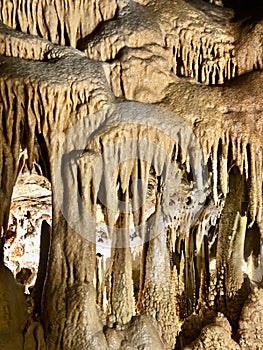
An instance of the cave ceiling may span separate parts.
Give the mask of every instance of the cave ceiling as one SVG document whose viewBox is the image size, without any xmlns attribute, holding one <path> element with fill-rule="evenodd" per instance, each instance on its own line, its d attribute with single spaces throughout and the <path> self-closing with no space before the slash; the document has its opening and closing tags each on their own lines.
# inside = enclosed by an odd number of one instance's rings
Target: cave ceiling
<svg viewBox="0 0 263 350">
<path fill-rule="evenodd" d="M 1 202 L 0 217 L 2 250 L 0 272 L 0 348 L 4 350 L 44 350 L 211 349 L 263 349 L 262 319 L 263 305 L 262 287 L 263 265 L 263 106 L 262 102 L 263 64 L 263 6 L 259 1 L 219 0 L 111 0 L 0 0 L 0 164 Z M 34 267 L 26 251 L 36 255 L 39 260 Z"/>
</svg>

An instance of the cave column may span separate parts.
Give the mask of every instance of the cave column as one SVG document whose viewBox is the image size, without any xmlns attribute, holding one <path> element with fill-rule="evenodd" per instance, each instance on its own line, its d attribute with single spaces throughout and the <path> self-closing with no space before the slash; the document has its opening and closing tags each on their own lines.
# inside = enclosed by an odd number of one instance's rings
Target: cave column
<svg viewBox="0 0 263 350">
<path fill-rule="evenodd" d="M 167 230 L 165 227 L 163 214 L 161 210 L 160 193 L 157 197 L 156 211 L 151 219 L 149 230 L 149 241 L 146 258 L 146 263 L 143 296 L 141 312 L 144 312 L 157 321 L 157 324 L 160 328 L 163 340 L 165 344 L 169 344 L 169 347 L 173 348 L 175 344 L 175 340 L 177 329 L 175 299 L 174 291 L 171 290 L 172 282 L 171 278 L 170 255 L 167 243 Z"/>
<path fill-rule="evenodd" d="M 229 193 L 226 198 L 219 225 L 216 265 L 217 272 L 216 293 L 216 302 L 218 309 L 229 316 L 231 321 L 235 323 L 239 316 L 239 311 L 249 291 L 244 282 L 244 274 L 242 270 L 242 266 L 244 257 L 244 247 L 247 225 L 247 208 L 244 208 L 244 204 L 248 202 L 245 176 L 240 174 L 239 168 L 235 167 L 230 171 L 229 186 Z"/>
<path fill-rule="evenodd" d="M 130 247 L 130 234 L 129 194 L 127 189 L 124 194 L 123 192 L 120 199 L 125 208 L 122 207 L 117 221 L 113 230 L 113 237 L 112 264 L 112 279 L 111 302 L 111 317 L 113 322 L 119 326 L 127 324 L 133 316 L 134 306 L 132 272 L 132 259 Z"/>
<path fill-rule="evenodd" d="M 102 331 L 103 327 L 96 305 L 96 294 L 94 284 L 94 280 L 96 265 L 95 221 L 93 215 L 85 215 L 85 205 L 91 198 L 85 198 L 85 193 L 91 193 L 87 189 L 89 183 L 85 177 L 88 165 L 85 159 L 78 160 L 78 165 L 71 166 L 70 161 L 62 166 L 60 174 L 62 180 L 58 181 L 59 173 L 51 167 L 51 175 L 52 184 L 55 194 L 60 193 L 62 197 L 53 194 L 53 213 L 52 232 L 46 281 L 43 294 L 42 313 L 42 320 L 45 328 L 48 350 L 78 350 L 86 348 L 98 342 L 103 350 L 107 345 Z M 56 187 L 62 185 L 61 192 Z M 77 160 L 73 159 L 73 163 Z"/>
</svg>

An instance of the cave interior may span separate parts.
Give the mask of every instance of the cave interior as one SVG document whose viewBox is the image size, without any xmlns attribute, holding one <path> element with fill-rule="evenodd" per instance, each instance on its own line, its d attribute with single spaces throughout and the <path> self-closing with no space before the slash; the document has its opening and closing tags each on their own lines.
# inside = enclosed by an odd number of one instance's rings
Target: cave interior
<svg viewBox="0 0 263 350">
<path fill-rule="evenodd" d="M 0 350 L 197 350 L 201 349 L 254 350 L 263 349 L 263 115 L 262 91 L 263 79 L 263 6 L 261 1 L 214 0 L 0 0 L 0 226 Z"/>
</svg>

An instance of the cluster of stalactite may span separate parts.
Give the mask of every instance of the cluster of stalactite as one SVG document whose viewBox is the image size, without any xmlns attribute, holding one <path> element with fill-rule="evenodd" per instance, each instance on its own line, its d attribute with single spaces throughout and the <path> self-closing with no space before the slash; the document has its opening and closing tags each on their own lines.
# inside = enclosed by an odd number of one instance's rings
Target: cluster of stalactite
<svg viewBox="0 0 263 350">
<path fill-rule="evenodd" d="M 229 11 L 212 11 L 208 6 L 206 15 L 189 3 L 182 2 L 166 4 L 161 2 L 150 4 L 145 9 L 140 5 L 127 6 L 126 11 L 121 12 L 118 18 L 104 25 L 94 34 L 88 36 L 79 43 L 79 48 L 85 51 L 88 57 L 98 60 L 109 61 L 120 59 L 119 65 L 124 66 L 126 61 L 121 58 L 127 53 L 126 48 L 143 48 L 147 52 L 151 53 L 152 58 L 155 54 L 158 58 L 160 52 L 160 48 L 164 48 L 162 55 L 167 59 L 170 70 L 177 76 L 191 77 L 198 82 L 210 85 L 221 84 L 237 75 L 237 67 L 234 50 L 234 37 L 230 30 L 223 34 L 226 25 L 231 16 Z M 208 20 L 209 15 L 215 17 L 214 23 Z M 139 57 L 142 55 L 139 51 L 135 56 Z M 162 14 L 156 17 L 156 12 Z M 189 13 L 195 12 L 194 17 Z M 116 73 L 113 77 L 116 81 Z M 135 19 L 133 24 L 131 18 Z M 226 19 L 222 18 L 222 13 Z"/>
<path fill-rule="evenodd" d="M 11 335 L 7 328 L 16 330 L 17 337 L 10 337 L 7 349 L 95 349 L 124 348 L 130 346 L 160 349 L 188 348 L 201 349 L 203 345 L 243 349 L 260 340 L 261 315 L 253 319 L 256 307 L 261 307 L 261 289 L 255 290 L 248 299 L 257 268 L 261 266 L 261 255 L 263 179 L 263 148 L 261 116 L 252 117 L 252 122 L 240 127 L 243 118 L 232 125 L 228 110 L 220 111 L 221 124 L 213 134 L 208 126 L 210 114 L 202 125 L 195 125 L 173 113 L 173 104 L 167 104 L 166 109 L 137 102 L 126 102 L 116 99 L 110 88 L 105 72 L 112 82 L 112 61 L 109 65 L 89 59 L 114 60 L 121 48 L 147 46 L 158 31 L 155 27 L 150 34 L 146 30 L 151 23 L 152 18 L 139 26 L 140 36 L 146 31 L 140 44 L 133 22 L 128 37 L 122 37 L 122 24 L 127 25 L 130 14 L 125 16 L 125 6 L 120 12 L 122 17 L 111 22 L 98 34 L 81 43 L 84 51 L 54 45 L 54 43 L 77 45 L 78 40 L 89 33 L 90 29 L 76 29 L 78 25 L 87 23 L 82 18 L 74 23 L 75 13 L 82 12 L 70 3 L 68 24 L 63 22 L 65 15 L 61 4 L 53 9 L 52 22 L 43 22 L 45 10 L 50 11 L 53 6 L 40 3 L 39 9 L 24 1 L 2 7 L 0 19 L 14 28 L 49 39 L 53 42 L 20 33 L 2 24 L 0 28 L 0 109 L 1 201 L 0 222 L 5 240 L 12 190 L 24 159 L 20 159 L 21 149 L 27 148 L 29 170 L 35 160 L 43 163 L 53 191 L 53 216 L 50 246 L 43 242 L 40 273 L 46 275 L 45 284 L 43 276 L 38 279 L 33 320 L 26 325 L 26 315 L 21 311 L 17 317 L 14 301 L 24 310 L 22 294 L 2 264 L 0 272 L 9 289 L 1 287 L 0 306 L 7 317 L 0 324 L 0 345 Z M 177 76 L 191 77 L 205 84 L 220 84 L 233 77 L 237 72 L 232 43 L 227 34 L 222 43 L 211 42 L 198 32 L 194 38 L 175 24 L 176 31 L 165 28 L 175 38 L 167 37 L 167 51 L 172 51 L 171 66 Z M 108 259 L 96 253 L 96 226 L 99 213 L 103 215 L 107 237 L 111 242 L 111 255 Z M 196 317 L 198 334 L 190 335 L 187 324 L 191 317 Z M 131 230 L 140 240 L 140 246 L 131 248 Z M 256 341 L 247 331 L 249 322 L 256 326 Z M 231 331 L 240 328 L 240 342 L 231 339 Z M 245 266 L 245 254 L 253 259 L 250 267 Z M 61 22 L 66 30 L 69 42 L 64 37 Z M 249 242 L 249 235 L 259 238 L 254 242 Z M 189 4 L 183 2 L 183 11 L 187 11 Z M 217 346 L 213 338 L 213 332 L 217 333 Z M 205 318 L 204 305 L 210 309 Z M 106 18 L 101 13 L 98 22 Z M 120 95 L 126 96 L 122 88 Z"/>
<path fill-rule="evenodd" d="M 102 21 L 107 20 L 113 17 L 117 8 L 117 4 L 115 0 L 108 4 L 96 1 L 58 1 L 54 2 L 40 1 L 42 2 L 24 0 L 12 2 L 3 0 L 0 5 L 0 21 L 5 24 L 15 29 L 21 30 L 22 32 L 40 36 L 58 44 L 76 46 L 78 40 L 91 33 L 98 24 Z"/>
</svg>

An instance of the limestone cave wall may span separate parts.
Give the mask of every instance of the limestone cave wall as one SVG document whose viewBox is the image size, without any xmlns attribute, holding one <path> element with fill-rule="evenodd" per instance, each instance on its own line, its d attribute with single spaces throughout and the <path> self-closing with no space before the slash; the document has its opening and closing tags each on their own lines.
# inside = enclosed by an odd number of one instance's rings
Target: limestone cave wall
<svg viewBox="0 0 263 350">
<path fill-rule="evenodd" d="M 37 350 L 220 349 L 263 349 L 262 316 L 263 237 L 263 106 L 262 101 L 263 69 L 263 8 L 260 2 L 188 0 L 38 0 L 0 0 L 0 220 L 1 232 L 0 277 L 0 348 L 4 350 Z M 31 254 L 37 254 L 37 266 L 27 257 Z"/>
</svg>

